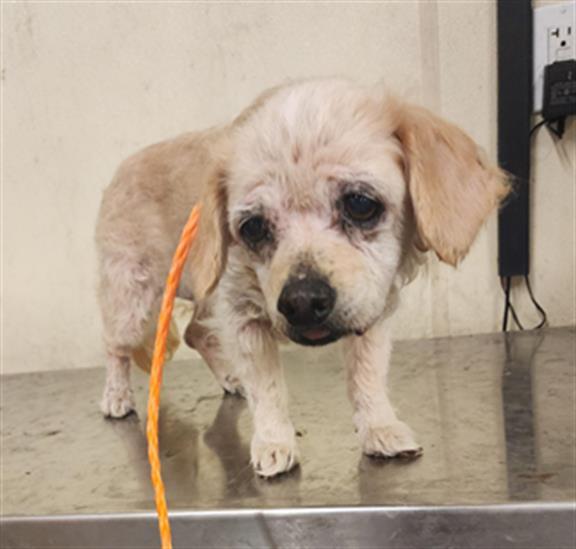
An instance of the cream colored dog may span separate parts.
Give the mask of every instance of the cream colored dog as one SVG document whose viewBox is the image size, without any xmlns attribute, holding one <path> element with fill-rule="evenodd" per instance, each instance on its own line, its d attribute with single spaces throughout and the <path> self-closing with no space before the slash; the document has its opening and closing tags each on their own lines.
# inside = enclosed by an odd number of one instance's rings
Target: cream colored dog
<svg viewBox="0 0 576 549">
<path fill-rule="evenodd" d="M 303 345 L 324 345 L 342 338 L 355 424 L 365 454 L 388 457 L 418 455 L 421 451 L 409 428 L 398 419 L 387 395 L 386 380 L 391 349 L 388 322 L 397 304 L 398 290 L 413 277 L 419 251 L 432 250 L 444 261 L 454 266 L 467 252 L 483 221 L 508 192 L 504 173 L 484 160 L 473 141 L 462 131 L 425 110 L 397 101 L 378 88 L 364 88 L 339 79 L 298 82 L 267 91 L 229 126 L 184 135 L 150 147 L 126 160 L 104 194 L 96 233 L 100 262 L 100 296 L 107 356 L 107 378 L 101 407 L 107 416 L 123 417 L 134 409 L 129 373 L 131 358 L 144 367 L 148 362 L 163 285 L 181 230 L 193 205 L 200 200 L 203 206 L 199 230 L 178 295 L 196 303 L 194 317 L 185 334 L 186 341 L 200 352 L 226 391 L 246 394 L 253 416 L 252 462 L 257 473 L 268 478 L 291 469 L 299 460 L 294 428 L 289 416 L 286 389 L 276 342 L 288 339 Z M 173 333 L 172 348 L 179 338 Z"/>
</svg>

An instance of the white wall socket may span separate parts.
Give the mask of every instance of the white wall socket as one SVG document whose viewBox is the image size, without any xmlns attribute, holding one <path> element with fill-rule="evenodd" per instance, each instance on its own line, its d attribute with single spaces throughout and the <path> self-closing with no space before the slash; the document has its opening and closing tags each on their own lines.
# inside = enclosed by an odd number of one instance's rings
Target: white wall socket
<svg viewBox="0 0 576 549">
<path fill-rule="evenodd" d="M 568 59 L 576 59 L 576 0 L 570 2 L 543 6 L 534 10 L 533 25 L 533 58 L 534 64 L 533 68 L 534 86 L 534 112 L 540 112 L 542 108 L 544 76 L 544 67 L 551 63 Z"/>
</svg>

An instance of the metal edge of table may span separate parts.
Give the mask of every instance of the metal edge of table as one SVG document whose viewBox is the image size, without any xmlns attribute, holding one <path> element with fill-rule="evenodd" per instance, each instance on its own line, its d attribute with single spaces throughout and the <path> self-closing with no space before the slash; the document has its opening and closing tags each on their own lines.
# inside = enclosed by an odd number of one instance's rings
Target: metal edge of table
<svg viewBox="0 0 576 549">
<path fill-rule="evenodd" d="M 170 513 L 175 547 L 377 547 L 398 548 L 419 547 L 490 548 L 555 549 L 573 547 L 576 540 L 576 502 L 553 502 L 457 506 L 397 506 L 231 509 L 203 511 L 177 511 Z M 29 547 L 90 548 L 155 547 L 159 545 L 155 512 L 44 516 L 9 516 L 0 518 L 2 549 Z"/>
</svg>

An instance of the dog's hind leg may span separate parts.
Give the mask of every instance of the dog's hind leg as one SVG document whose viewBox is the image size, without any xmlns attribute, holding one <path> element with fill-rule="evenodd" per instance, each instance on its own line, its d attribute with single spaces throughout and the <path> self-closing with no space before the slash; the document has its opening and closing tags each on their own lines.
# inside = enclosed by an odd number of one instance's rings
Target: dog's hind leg
<svg viewBox="0 0 576 549">
<path fill-rule="evenodd" d="M 102 315 L 107 367 L 106 380 L 100 408 L 106 417 L 123 418 L 135 409 L 130 380 L 130 367 L 132 355 L 146 344 L 146 339 L 153 330 L 157 315 L 161 289 L 161 285 L 156 284 L 155 277 L 144 261 L 131 261 L 126 258 L 106 257 L 101 261 L 99 299 Z"/>
<path fill-rule="evenodd" d="M 118 418 L 124 417 L 131 413 L 135 409 L 133 395 L 130 384 L 130 355 L 119 349 L 107 351 L 106 363 L 107 369 L 105 386 L 100 406 L 103 414 L 107 417 Z"/>
</svg>

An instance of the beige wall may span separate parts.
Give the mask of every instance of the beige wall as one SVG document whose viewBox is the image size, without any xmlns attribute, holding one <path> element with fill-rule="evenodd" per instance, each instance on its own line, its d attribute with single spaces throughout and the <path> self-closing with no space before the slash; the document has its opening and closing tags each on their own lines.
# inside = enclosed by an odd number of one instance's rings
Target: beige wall
<svg viewBox="0 0 576 549">
<path fill-rule="evenodd" d="M 423 2 L 329 4 L 245 3 L 116 4 L 92 2 L 49 4 L 3 4 L 2 51 L 3 128 L 2 161 L 3 207 L 3 326 L 2 369 L 6 372 L 101 365 L 100 324 L 94 296 L 95 276 L 93 229 L 100 195 L 120 160 L 140 147 L 177 133 L 228 120 L 260 91 L 289 77 L 341 74 L 366 82 L 384 81 L 401 94 L 419 100 L 464 127 L 494 158 L 496 150 L 495 39 L 495 8 L 493 2 Z M 471 253 L 457 272 L 434 261 L 407 291 L 397 320 L 396 337 L 409 338 L 494 331 L 498 329 L 503 303 L 496 272 L 496 225 L 494 216 L 483 230 Z M 537 138 L 533 215 L 533 285 L 554 326 L 574 323 L 574 203 L 575 129 L 572 123 L 560 154 L 544 131 Z M 520 306 L 525 318 L 535 319 L 528 307 Z"/>
</svg>

